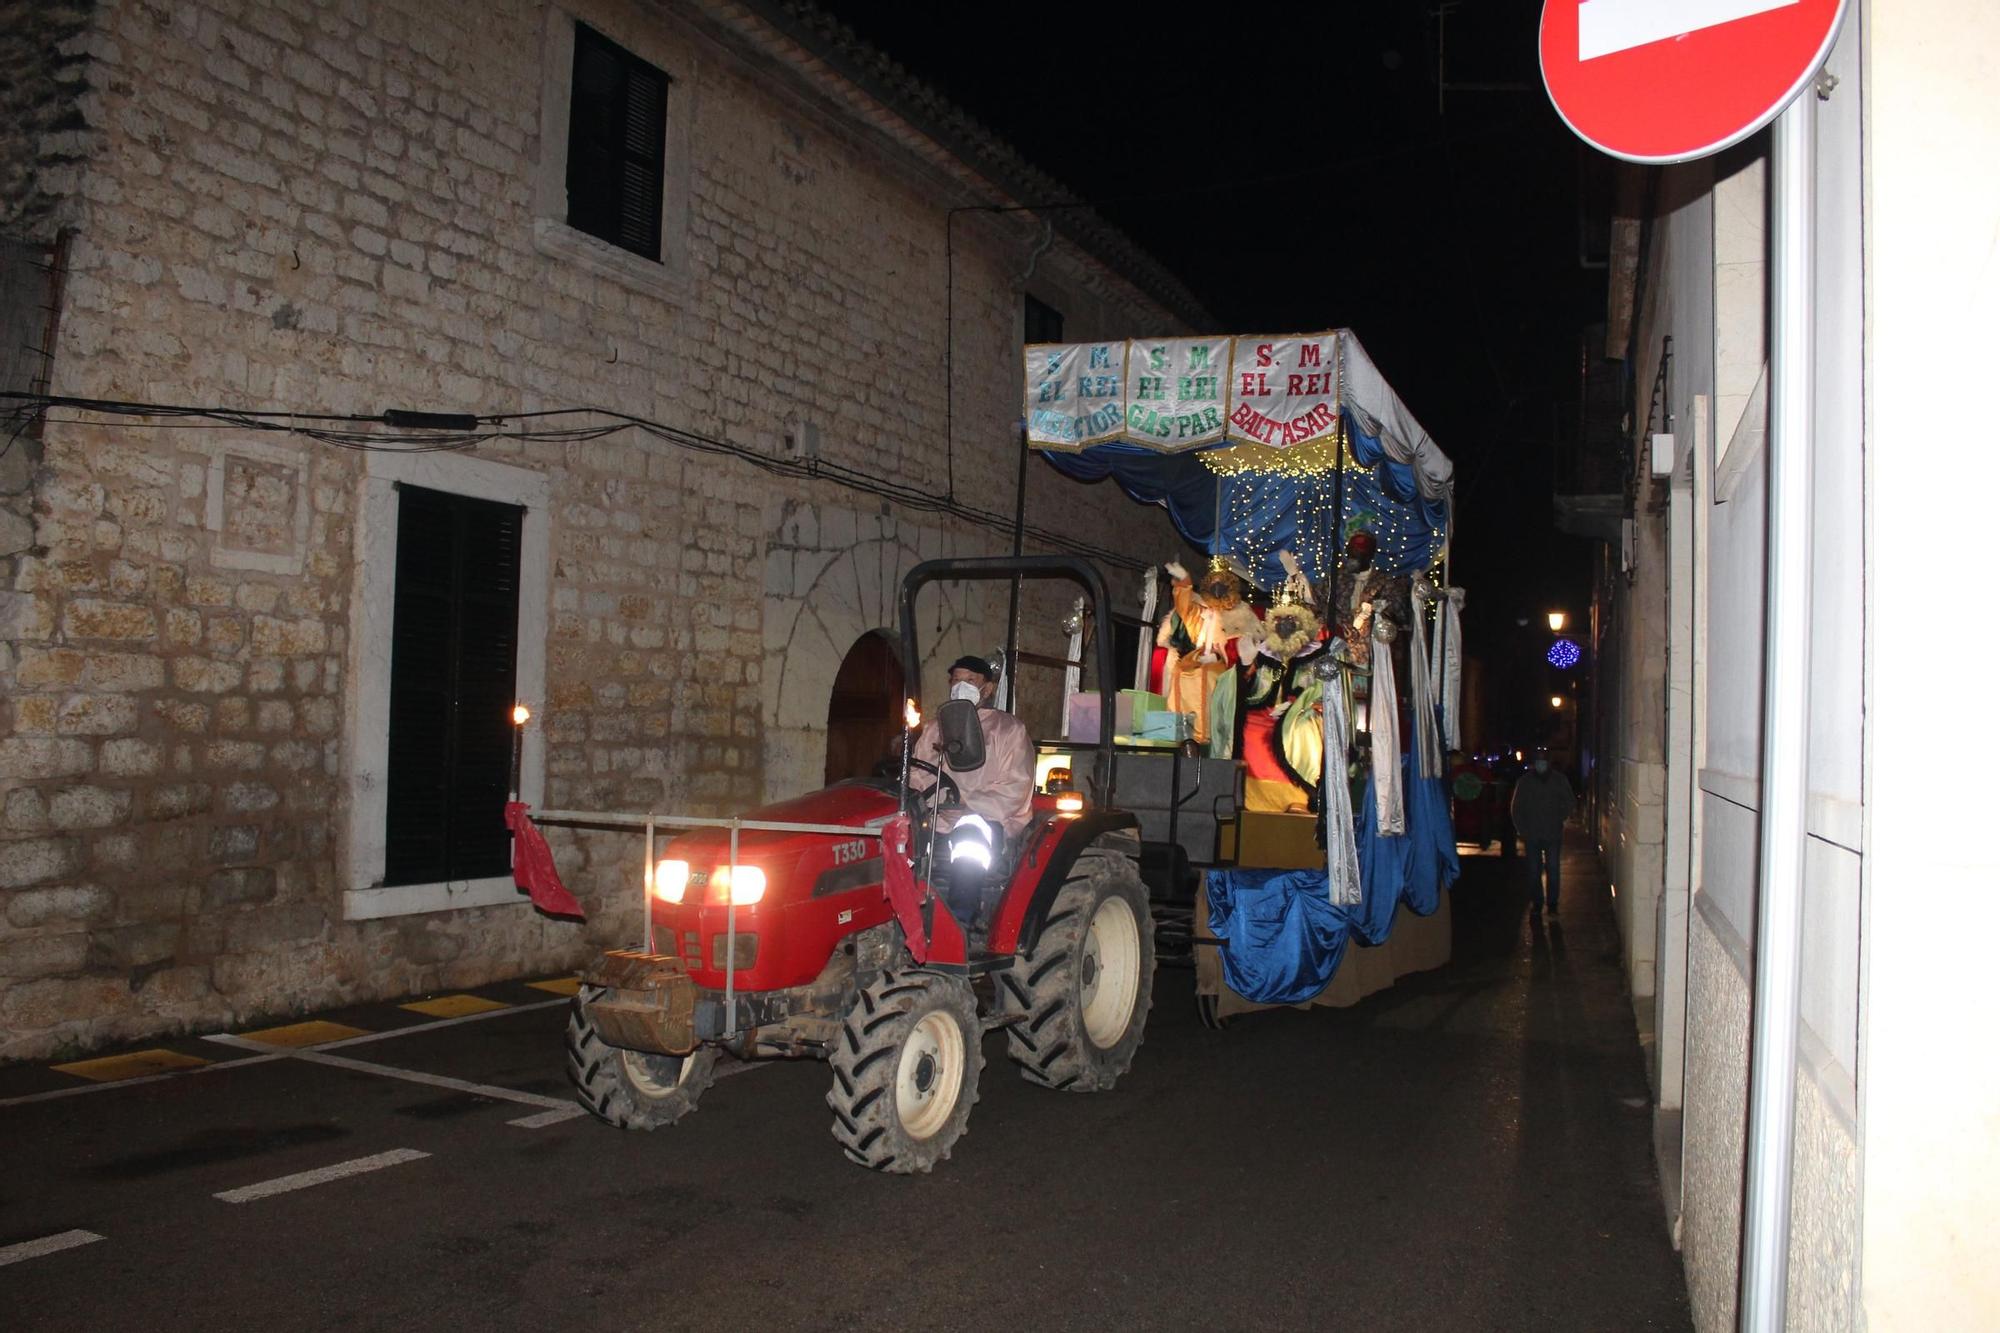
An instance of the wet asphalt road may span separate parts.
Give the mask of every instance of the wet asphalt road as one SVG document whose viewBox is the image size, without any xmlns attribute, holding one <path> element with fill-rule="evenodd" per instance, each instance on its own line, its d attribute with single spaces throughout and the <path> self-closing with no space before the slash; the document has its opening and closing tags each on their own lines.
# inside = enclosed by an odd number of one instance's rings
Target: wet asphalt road
<svg viewBox="0 0 2000 1333">
<path fill-rule="evenodd" d="M 582 1118 L 534 1125 L 544 1107 L 289 1058 L 0 1109 L 0 1249 L 80 1231 L 103 1239 L 0 1264 L 0 1327 L 30 1329 L 861 1329 L 910 1327 L 1459 1330 L 1687 1329 L 1686 1292 L 1654 1180 L 1644 1077 L 1601 876 L 1573 847 L 1561 928 L 1531 929 L 1520 888 L 1494 858 L 1471 858 L 1455 899 L 1455 962 L 1346 1009 L 1255 1014 L 1213 1033 L 1195 1022 L 1190 972 L 1162 970 L 1146 1046 L 1129 1078 L 1103 1096 L 1051 1094 L 1015 1078 L 995 1034 L 970 1135 L 932 1177 L 880 1178 L 847 1164 L 829 1136 L 823 1065 L 765 1065 L 719 1082 L 688 1122 L 653 1134 L 625 1134 Z M 545 1004 L 342 1050 L 342 1056 L 543 1097 L 562 1097 L 561 1006 Z M 215 1196 L 364 1159 L 379 1168 L 237 1203 Z"/>
</svg>

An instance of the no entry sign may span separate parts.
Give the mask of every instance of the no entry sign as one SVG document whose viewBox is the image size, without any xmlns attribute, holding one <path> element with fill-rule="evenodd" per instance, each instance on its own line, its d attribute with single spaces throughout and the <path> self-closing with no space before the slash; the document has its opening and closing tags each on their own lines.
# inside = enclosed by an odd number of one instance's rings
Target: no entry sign
<svg viewBox="0 0 2000 1333">
<path fill-rule="evenodd" d="M 1641 163 L 1675 163 L 1717 152 L 1756 131 L 1792 100 L 1825 61 L 1837 33 L 1847 0 L 1545 0 L 1539 38 L 1542 73 L 1552 101 L 1565 122 L 1585 141 L 1613 156 Z"/>
</svg>

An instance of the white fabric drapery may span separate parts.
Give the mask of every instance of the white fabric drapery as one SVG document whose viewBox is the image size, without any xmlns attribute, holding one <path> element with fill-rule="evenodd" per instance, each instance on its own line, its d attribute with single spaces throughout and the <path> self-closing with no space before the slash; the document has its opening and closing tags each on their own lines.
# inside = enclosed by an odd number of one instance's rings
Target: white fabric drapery
<svg viewBox="0 0 2000 1333">
<path fill-rule="evenodd" d="M 1451 495 L 1454 466 L 1398 396 L 1351 333 L 1344 333 L 1341 342 L 1343 404 L 1357 415 L 1357 425 L 1380 441 L 1390 460 L 1413 467 L 1420 494 L 1434 501 Z"/>
<path fill-rule="evenodd" d="M 1449 587 L 1442 590 L 1437 638 L 1442 659 L 1441 669 L 1433 676 L 1433 689 L 1442 696 L 1444 745 L 1447 752 L 1461 749 L 1462 641 L 1460 617 L 1465 595 L 1463 588 Z"/>
<path fill-rule="evenodd" d="M 1141 619 L 1147 631 L 1140 634 L 1135 665 L 1135 682 L 1137 689 L 1146 689 L 1148 685 L 1154 640 L 1151 632 L 1157 625 L 1156 614 L 1159 588 L 1158 583 L 1159 567 L 1149 565 L 1144 576 Z"/>
<path fill-rule="evenodd" d="M 1352 805 L 1347 777 L 1350 702 L 1348 684 L 1329 652 L 1313 665 L 1321 683 L 1324 763 L 1320 793 L 1326 823 L 1329 890 L 1330 900 L 1337 905 L 1360 905 L 1362 896 Z"/>
<path fill-rule="evenodd" d="M 1067 659 L 1069 665 L 1065 666 L 1062 702 L 1062 736 L 1070 736 L 1071 704 L 1081 685 L 1081 661 L 1083 653 L 1083 622 L 1086 603 L 1084 597 L 1079 597 L 1073 602 L 1072 615 L 1077 627 L 1069 636 Z"/>
<path fill-rule="evenodd" d="M 1402 835 L 1407 828 L 1401 775 L 1401 746 L 1398 699 L 1392 653 L 1393 632 L 1386 617 L 1377 614 L 1372 642 L 1369 710 L 1372 772 L 1375 781 L 1377 832 L 1384 836 Z"/>
<path fill-rule="evenodd" d="M 1420 574 L 1412 580 L 1410 599 L 1412 618 L 1409 651 L 1409 690 L 1412 700 L 1415 732 L 1413 750 L 1417 779 L 1437 778 L 1443 768 L 1436 708 L 1437 695 L 1431 677 L 1432 667 L 1426 627 L 1428 604 L 1435 596 L 1435 587 Z"/>
</svg>

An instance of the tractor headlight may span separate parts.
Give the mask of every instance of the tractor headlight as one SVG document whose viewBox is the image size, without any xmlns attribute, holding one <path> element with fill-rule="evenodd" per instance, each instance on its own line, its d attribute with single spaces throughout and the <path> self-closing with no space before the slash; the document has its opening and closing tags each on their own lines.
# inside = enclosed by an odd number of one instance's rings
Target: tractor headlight
<svg viewBox="0 0 2000 1333">
<path fill-rule="evenodd" d="M 766 873 L 759 867 L 750 865 L 738 865 L 733 870 L 727 865 L 716 866 L 710 879 L 720 900 L 740 906 L 754 905 L 763 899 L 767 885 Z"/>
<path fill-rule="evenodd" d="M 682 903 L 690 878 L 690 864 L 686 860 L 669 858 L 658 861 L 653 877 L 653 891 L 655 896 L 665 902 L 675 904 Z"/>
</svg>

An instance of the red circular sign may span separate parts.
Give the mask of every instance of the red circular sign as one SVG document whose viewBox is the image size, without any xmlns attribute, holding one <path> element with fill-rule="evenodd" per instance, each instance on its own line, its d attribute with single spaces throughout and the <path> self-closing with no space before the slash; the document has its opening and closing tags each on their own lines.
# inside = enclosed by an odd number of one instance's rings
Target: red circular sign
<svg viewBox="0 0 2000 1333">
<path fill-rule="evenodd" d="M 1847 0 L 1544 0 L 1539 42 L 1543 81 L 1560 116 L 1582 139 L 1610 155 L 1641 163 L 1676 163 L 1719 151 L 1761 128 L 1801 90 L 1825 61 L 1837 33 Z"/>
</svg>

